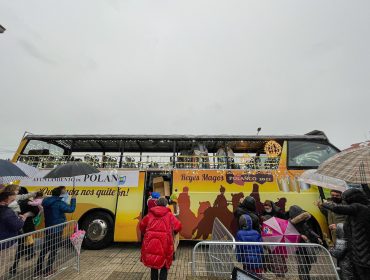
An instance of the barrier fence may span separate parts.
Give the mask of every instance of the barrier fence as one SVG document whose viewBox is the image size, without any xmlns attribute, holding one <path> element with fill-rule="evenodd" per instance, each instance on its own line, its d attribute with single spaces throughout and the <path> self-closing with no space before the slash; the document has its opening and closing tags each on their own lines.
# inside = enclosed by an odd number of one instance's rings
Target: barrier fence
<svg viewBox="0 0 370 280">
<path fill-rule="evenodd" d="M 51 278 L 57 275 L 67 269 L 73 268 L 79 272 L 79 255 L 76 250 L 70 239 L 72 235 L 77 227 L 76 221 L 70 221 L 65 223 L 24 234 L 11 238 L 0 241 L 0 280 L 13 279 L 38 279 Z"/>
<path fill-rule="evenodd" d="M 222 276 L 222 274 L 216 272 L 219 271 L 228 271 L 233 269 L 233 268 L 227 258 L 227 256 L 231 255 L 234 251 L 235 247 L 227 245 L 219 244 L 218 248 L 217 246 L 209 247 L 209 256 L 216 256 L 217 254 L 219 258 L 219 262 L 210 262 L 209 267 L 210 271 L 215 271 L 214 276 Z M 224 241 L 235 242 L 235 238 L 218 218 L 216 217 L 214 220 L 212 231 L 212 241 Z M 226 253 L 222 255 L 218 255 L 218 250 Z M 226 259 L 223 258 L 226 257 Z"/>
<path fill-rule="evenodd" d="M 212 241 L 235 241 L 235 239 L 234 237 L 219 219 L 216 217 L 214 220 L 212 231 Z"/>
<path fill-rule="evenodd" d="M 230 279 L 234 267 L 242 269 L 253 275 L 253 277 L 244 279 L 275 279 L 279 277 L 289 280 L 308 280 L 312 279 L 319 280 L 340 280 L 329 251 L 322 246 L 316 244 L 302 243 L 270 243 L 264 242 L 260 243 L 248 242 L 214 241 L 203 241 L 196 244 L 192 253 L 192 272 L 193 276 L 213 277 L 223 279 Z"/>
</svg>

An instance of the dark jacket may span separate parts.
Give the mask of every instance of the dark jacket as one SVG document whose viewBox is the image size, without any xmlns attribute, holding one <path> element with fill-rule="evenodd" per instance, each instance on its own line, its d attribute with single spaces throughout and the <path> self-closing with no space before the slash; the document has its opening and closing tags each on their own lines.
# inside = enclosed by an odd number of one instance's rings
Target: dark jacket
<svg viewBox="0 0 370 280">
<path fill-rule="evenodd" d="M 340 268 L 341 279 L 352 280 L 354 279 L 354 274 L 350 256 L 351 252 L 351 248 L 348 247 L 348 243 L 347 238 L 348 238 L 348 234 L 344 229 L 343 223 L 338 223 L 337 226 L 336 230 L 336 234 L 337 240 L 336 238 L 335 246 L 329 250 L 332 256 L 337 259 L 337 263 Z"/>
<path fill-rule="evenodd" d="M 145 266 L 156 269 L 160 269 L 164 267 L 169 269 L 173 261 L 174 245 L 173 234 L 179 232 L 181 229 L 181 223 L 171 212 L 169 208 L 161 206 L 155 206 L 149 210 L 149 212 L 140 223 L 140 230 L 144 237 L 141 250 L 141 260 Z"/>
<path fill-rule="evenodd" d="M 235 209 L 234 215 L 238 222 L 242 215 L 246 214 L 250 216 L 252 220 L 252 228 L 257 231 L 260 232 L 260 226 L 259 219 L 256 213 L 256 202 L 254 198 L 249 196 L 244 199 L 242 203 L 241 202 L 236 210 Z"/>
<path fill-rule="evenodd" d="M 27 233 L 31 232 L 35 230 L 35 225 L 34 227 L 33 219 L 39 212 L 40 211 L 38 207 L 36 206 L 34 206 L 28 205 L 29 200 L 27 199 L 23 200 L 18 201 L 19 206 L 21 211 L 19 212 L 22 214 L 26 214 L 24 213 L 30 212 L 35 216 L 33 217 L 29 217 L 25 220 L 23 228 L 23 232 L 26 233 Z"/>
<path fill-rule="evenodd" d="M 238 261 L 246 265 L 247 270 L 254 270 L 259 269 L 263 267 L 262 263 L 263 249 L 262 245 L 258 246 L 254 245 L 238 245 L 236 247 L 237 253 L 237 257 Z M 242 228 L 237 232 L 236 241 L 247 242 L 262 242 L 262 238 L 260 233 L 252 228 L 252 220 L 250 216 L 245 214 L 241 217 L 244 217 L 245 222 L 239 226 Z"/>
<path fill-rule="evenodd" d="M 48 197 L 43 200 L 42 205 L 44 207 L 45 225 L 47 227 L 60 224 L 66 222 L 66 218 L 65 213 L 71 213 L 75 211 L 76 205 L 76 199 L 72 197 L 70 205 L 66 204 L 68 203 L 63 202 L 61 197 L 51 196 L 52 197 Z"/>
<path fill-rule="evenodd" d="M 16 215 L 12 209 L 7 206 L 0 205 L 0 240 L 2 240 L 17 236 L 22 228 L 24 224 L 24 222 Z M 7 244 L 3 244 L 0 249 L 4 249 L 9 247 L 15 243 L 16 242 L 8 242 Z"/>
<path fill-rule="evenodd" d="M 289 212 L 289 219 L 290 221 L 301 235 L 305 235 L 308 239 L 308 242 L 311 243 L 321 244 L 320 237 L 314 230 L 312 225 L 311 218 L 312 218 L 310 214 L 298 206 L 294 205 L 290 207 Z"/>
<path fill-rule="evenodd" d="M 342 196 L 345 201 L 348 205 L 335 205 L 328 203 L 324 203 L 323 207 L 337 213 L 341 214 L 348 215 L 347 221 L 350 234 L 349 240 L 349 245 L 352 249 L 353 261 L 356 265 L 369 268 L 370 266 L 370 208 L 369 201 L 364 193 L 358 189 L 349 189 L 344 192 Z"/>
</svg>

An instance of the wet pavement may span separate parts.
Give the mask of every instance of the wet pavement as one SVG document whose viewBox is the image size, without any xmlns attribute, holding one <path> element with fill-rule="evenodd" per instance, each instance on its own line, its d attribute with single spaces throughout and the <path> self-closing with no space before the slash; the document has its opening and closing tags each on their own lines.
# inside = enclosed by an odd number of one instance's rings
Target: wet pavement
<svg viewBox="0 0 370 280">
<path fill-rule="evenodd" d="M 73 269 L 69 268 L 57 275 L 54 279 L 87 279 L 91 280 L 95 279 L 110 280 L 121 280 L 119 279 L 131 280 L 150 279 L 150 269 L 144 266 L 140 261 L 140 244 L 136 243 L 116 243 L 105 249 L 92 251 L 90 250 L 86 250 L 81 253 L 80 268 L 80 273 Z M 175 259 L 168 273 L 168 279 L 189 279 L 191 274 L 191 253 L 195 243 L 185 241 L 180 243 Z"/>
</svg>

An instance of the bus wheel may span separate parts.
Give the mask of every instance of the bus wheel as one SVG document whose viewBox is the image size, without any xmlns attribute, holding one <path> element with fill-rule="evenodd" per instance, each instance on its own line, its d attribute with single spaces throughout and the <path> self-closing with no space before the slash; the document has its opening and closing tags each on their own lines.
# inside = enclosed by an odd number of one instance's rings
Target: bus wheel
<svg viewBox="0 0 370 280">
<path fill-rule="evenodd" d="M 84 218 L 81 224 L 81 228 L 86 231 L 85 240 L 84 238 L 83 247 L 91 250 L 101 249 L 107 247 L 113 240 L 113 220 L 111 216 L 107 213 L 99 211 L 90 214 Z"/>
</svg>

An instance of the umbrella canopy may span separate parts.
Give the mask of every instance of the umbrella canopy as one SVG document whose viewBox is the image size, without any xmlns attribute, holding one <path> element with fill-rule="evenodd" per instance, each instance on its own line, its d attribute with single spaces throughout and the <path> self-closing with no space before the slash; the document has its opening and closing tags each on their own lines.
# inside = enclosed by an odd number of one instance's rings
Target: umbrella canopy
<svg viewBox="0 0 370 280">
<path fill-rule="evenodd" d="M 318 173 L 317 173 L 315 169 L 310 169 L 302 173 L 298 180 L 305 183 L 320 186 L 329 189 L 334 190 L 343 191 L 342 192 L 349 188 L 349 187 L 345 181 L 327 176 L 322 175 Z"/>
<path fill-rule="evenodd" d="M 262 227 L 261 235 L 264 242 L 292 243 L 298 243 L 300 240 L 300 234 L 295 228 L 288 220 L 281 219 L 279 218 L 273 217 L 263 222 Z M 287 255 L 287 250 L 285 246 L 276 246 L 273 250 L 274 253 L 278 253 L 280 254 Z"/>
<path fill-rule="evenodd" d="M 330 158 L 321 164 L 318 169 L 316 173 L 345 181 L 354 184 L 370 184 L 370 146 L 365 146 L 360 146 L 357 148 L 351 148 L 344 151 Z"/>
<path fill-rule="evenodd" d="M 14 176 L 27 177 L 27 176 L 21 169 L 11 162 L 7 160 L 4 160 L 0 159 L 0 177 Z"/>
<path fill-rule="evenodd" d="M 68 177 L 72 177 L 91 174 L 100 172 L 98 169 L 86 163 L 82 162 L 71 162 L 66 164 L 57 167 L 44 176 L 44 178 L 57 178 Z"/>
<path fill-rule="evenodd" d="M 28 176 L 20 169 L 20 168 L 13 163 L 7 160 L 4 160 L 0 159 L 0 183 L 5 184 L 9 183 L 9 182 L 21 179 Z"/>
<path fill-rule="evenodd" d="M 38 168 L 31 166 L 22 162 L 16 162 L 15 165 L 21 169 L 28 177 L 34 177 L 41 171 Z"/>
</svg>

